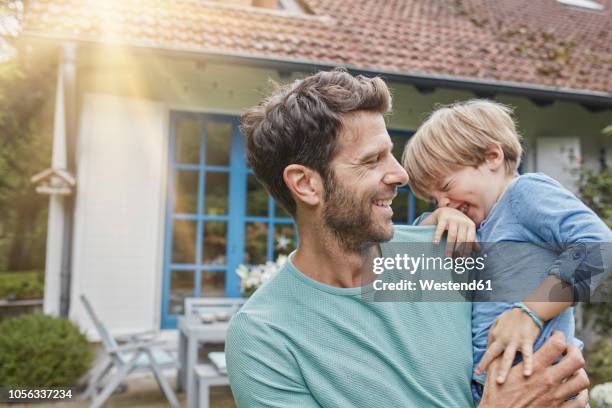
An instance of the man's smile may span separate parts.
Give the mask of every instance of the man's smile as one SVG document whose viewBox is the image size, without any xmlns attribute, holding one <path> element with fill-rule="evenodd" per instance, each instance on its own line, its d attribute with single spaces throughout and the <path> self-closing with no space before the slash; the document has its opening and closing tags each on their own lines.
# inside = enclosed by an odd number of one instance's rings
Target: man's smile
<svg viewBox="0 0 612 408">
<path fill-rule="evenodd" d="M 372 202 L 374 206 L 375 207 L 382 212 L 387 216 L 390 218 L 393 216 L 393 211 L 391 207 L 392 202 L 395 195 L 394 196 L 390 198 L 380 199 L 376 199 Z"/>
</svg>

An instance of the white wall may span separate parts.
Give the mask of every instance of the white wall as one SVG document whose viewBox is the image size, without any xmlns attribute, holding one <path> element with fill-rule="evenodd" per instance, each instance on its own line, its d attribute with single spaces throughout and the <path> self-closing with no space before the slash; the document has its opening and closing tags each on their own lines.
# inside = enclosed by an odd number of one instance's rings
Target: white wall
<svg viewBox="0 0 612 408">
<path fill-rule="evenodd" d="M 96 339 L 92 325 L 82 306 L 79 296 L 85 293 L 100 317 L 114 334 L 159 328 L 161 282 L 163 253 L 163 231 L 168 115 L 164 105 L 150 101 L 100 94 L 86 94 L 83 98 L 78 151 L 77 186 L 70 317 L 86 330 L 92 339 Z"/>
<path fill-rule="evenodd" d="M 581 141 L 579 137 L 542 137 L 537 139 L 536 150 L 536 168 L 538 172 L 542 172 L 555 179 L 560 182 L 563 186 L 575 193 L 577 192 L 578 171 L 580 167 L 581 153 Z"/>
</svg>

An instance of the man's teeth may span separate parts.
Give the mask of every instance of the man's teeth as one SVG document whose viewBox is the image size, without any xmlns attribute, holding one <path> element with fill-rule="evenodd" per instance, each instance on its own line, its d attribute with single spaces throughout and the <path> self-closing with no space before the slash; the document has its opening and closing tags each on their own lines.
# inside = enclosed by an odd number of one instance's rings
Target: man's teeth
<svg viewBox="0 0 612 408">
<path fill-rule="evenodd" d="M 377 200 L 373 202 L 375 203 L 374 204 L 378 206 L 384 207 L 386 206 L 390 206 L 392 202 L 392 200 Z"/>
<path fill-rule="evenodd" d="M 468 206 L 466 205 L 464 205 L 459 208 L 461 212 L 464 212 L 462 213 L 467 214 L 468 208 Z"/>
</svg>

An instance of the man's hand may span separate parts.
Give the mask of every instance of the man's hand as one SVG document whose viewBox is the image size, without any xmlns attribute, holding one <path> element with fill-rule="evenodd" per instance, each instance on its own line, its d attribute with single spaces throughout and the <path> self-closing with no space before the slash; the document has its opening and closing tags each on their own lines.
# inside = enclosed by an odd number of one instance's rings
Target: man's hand
<svg viewBox="0 0 612 408">
<path fill-rule="evenodd" d="M 588 401 L 587 390 L 589 386 L 589 380 L 584 369 L 585 362 L 579 349 L 572 345 L 566 345 L 563 333 L 555 332 L 539 351 L 534 354 L 533 371 L 531 376 L 527 377 L 523 375 L 523 362 L 511 369 L 505 384 L 501 385 L 495 381 L 500 368 L 499 360 L 493 362 L 489 368 L 482 400 L 478 408 L 520 408 L 524 407 L 567 408 L 580 408 L 585 407 Z M 557 365 L 551 365 L 562 353 L 566 353 Z M 576 399 L 568 400 L 577 395 Z"/>
<path fill-rule="evenodd" d="M 419 225 L 436 225 L 436 228 L 433 242 L 437 244 L 440 242 L 445 231 L 448 231 L 445 255 L 451 258 L 455 253 L 459 256 L 465 257 L 470 255 L 476 240 L 476 227 L 473 221 L 459 210 L 449 207 L 441 207 L 432 212 L 430 216 L 423 220 Z"/>
</svg>

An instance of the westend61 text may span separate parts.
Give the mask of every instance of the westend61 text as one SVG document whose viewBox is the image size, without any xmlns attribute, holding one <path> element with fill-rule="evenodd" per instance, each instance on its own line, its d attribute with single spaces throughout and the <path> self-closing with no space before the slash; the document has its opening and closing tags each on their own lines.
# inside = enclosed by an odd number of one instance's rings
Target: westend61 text
<svg viewBox="0 0 612 408">
<path fill-rule="evenodd" d="M 491 280 L 475 280 L 468 282 L 455 282 L 451 281 L 443 282 L 437 282 L 433 280 L 426 280 L 410 281 L 406 279 L 394 282 L 385 282 L 381 280 L 375 280 L 373 283 L 374 290 L 381 291 L 414 291 L 418 290 L 425 291 L 493 291 Z"/>
</svg>

